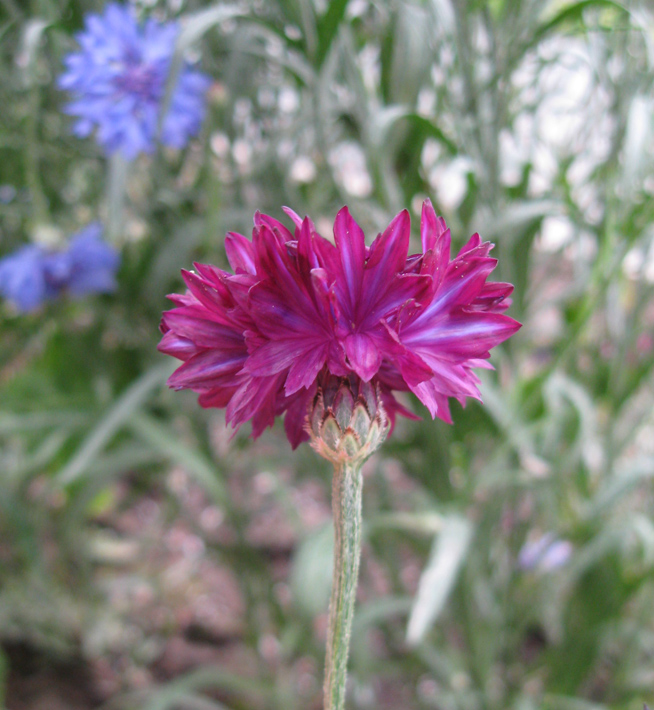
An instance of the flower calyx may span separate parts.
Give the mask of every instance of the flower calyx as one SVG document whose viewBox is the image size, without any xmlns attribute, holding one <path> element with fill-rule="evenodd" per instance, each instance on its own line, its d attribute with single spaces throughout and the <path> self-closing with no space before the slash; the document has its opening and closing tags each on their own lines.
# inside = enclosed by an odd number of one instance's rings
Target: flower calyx
<svg viewBox="0 0 654 710">
<path fill-rule="evenodd" d="M 307 417 L 307 430 L 311 438 L 311 445 L 318 454 L 335 464 L 362 464 L 385 440 L 390 428 L 390 420 L 383 406 L 379 385 L 374 382 L 362 382 L 356 376 L 340 377 L 329 375 L 319 387 Z"/>
</svg>

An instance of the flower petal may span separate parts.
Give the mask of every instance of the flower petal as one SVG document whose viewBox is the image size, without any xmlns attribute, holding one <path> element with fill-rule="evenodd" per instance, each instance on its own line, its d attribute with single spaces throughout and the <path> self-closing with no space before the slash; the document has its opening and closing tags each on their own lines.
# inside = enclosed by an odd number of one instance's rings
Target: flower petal
<svg viewBox="0 0 654 710">
<path fill-rule="evenodd" d="M 296 449 L 299 444 L 309 439 L 309 435 L 306 430 L 306 426 L 308 410 L 315 393 L 314 389 L 310 389 L 298 393 L 287 407 L 284 422 L 285 431 L 293 449 Z"/>
<path fill-rule="evenodd" d="M 254 376 L 263 377 L 274 375 L 290 368 L 297 359 L 302 357 L 306 349 L 306 344 L 299 339 L 281 340 L 269 341 L 251 353 L 245 366 L 246 371 Z"/>
<path fill-rule="evenodd" d="M 225 242 L 225 247 L 227 258 L 231 267 L 235 273 L 241 272 L 255 274 L 256 270 L 254 258 L 254 251 L 252 242 L 242 235 L 234 232 L 229 232 L 226 237 Z"/>
<path fill-rule="evenodd" d="M 348 208 L 344 207 L 338 212 L 334 225 L 334 234 L 336 245 L 341 257 L 342 274 L 345 281 L 345 295 L 347 299 L 348 311 L 353 314 L 360 297 L 363 279 L 363 271 L 365 259 L 365 238 L 362 230 L 350 214 Z"/>
<path fill-rule="evenodd" d="M 246 353 L 236 352 L 223 353 L 213 349 L 200 352 L 189 359 L 174 372 L 168 379 L 168 384 L 171 388 L 176 389 L 200 387 L 205 388 L 229 384 L 235 374 L 242 368 L 246 357 Z"/>
<path fill-rule="evenodd" d="M 384 232 L 377 237 L 372 244 L 366 263 L 366 269 L 372 273 L 368 276 L 371 283 L 376 285 L 382 282 L 387 278 L 400 272 L 406 263 L 410 233 L 410 219 L 409 212 L 405 209 L 396 215 Z M 374 279 L 370 277 L 374 273 Z"/>
<path fill-rule="evenodd" d="M 382 361 L 382 357 L 380 352 L 371 337 L 365 334 L 355 333 L 345 338 L 343 345 L 346 354 L 351 368 L 363 380 L 367 382 L 377 373 Z"/>
<path fill-rule="evenodd" d="M 167 331 L 163 336 L 157 347 L 158 351 L 184 361 L 186 361 L 199 352 L 198 348 L 191 340 L 178 336 L 174 331 Z"/>
<path fill-rule="evenodd" d="M 462 358 L 472 358 L 481 357 L 493 347 L 504 341 L 520 328 L 521 324 L 509 317 L 500 314 L 471 312 L 457 314 L 433 323 L 422 321 L 421 327 L 410 332 L 408 328 L 402 332 L 402 341 L 408 348 L 419 351 L 421 349 L 433 351 L 434 355 L 445 354 Z"/>
<path fill-rule="evenodd" d="M 294 394 L 300 389 L 310 387 L 314 382 L 318 374 L 324 366 L 327 355 L 327 345 L 308 348 L 301 356 L 296 358 L 291 367 L 285 383 L 285 391 L 287 396 Z"/>
<path fill-rule="evenodd" d="M 428 409 L 433 419 L 437 417 L 449 424 L 453 423 L 449 407 L 448 398 L 437 390 L 437 379 L 432 379 L 410 387 L 413 392 Z"/>
<path fill-rule="evenodd" d="M 191 340 L 198 346 L 202 348 L 214 348 L 222 350 L 239 349 L 244 350 L 244 338 L 243 333 L 236 330 L 232 327 L 204 318 L 193 317 L 180 312 L 180 308 L 166 313 L 164 317 L 166 325 L 179 336 Z"/>
</svg>

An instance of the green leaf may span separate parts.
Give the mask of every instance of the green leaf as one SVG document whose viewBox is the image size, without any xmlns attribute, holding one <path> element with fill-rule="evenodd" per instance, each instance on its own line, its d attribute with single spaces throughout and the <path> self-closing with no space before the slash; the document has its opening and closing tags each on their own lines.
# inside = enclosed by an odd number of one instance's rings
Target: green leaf
<svg viewBox="0 0 654 710">
<path fill-rule="evenodd" d="M 369 135 L 370 141 L 377 150 L 385 146 L 390 132 L 400 120 L 404 119 L 410 124 L 420 129 L 426 137 L 431 137 L 435 139 L 445 147 L 449 154 L 455 155 L 459 152 L 456 144 L 442 132 L 440 128 L 429 119 L 418 114 L 406 106 L 394 104 L 386 106 L 374 112 L 369 128 Z"/>
<path fill-rule="evenodd" d="M 252 21 L 248 17 L 248 22 L 241 22 L 239 37 L 239 51 L 243 53 L 258 57 L 269 63 L 271 57 L 267 47 L 270 42 L 278 44 L 280 40 L 280 35 L 262 22 Z M 293 49 L 290 44 L 284 43 L 280 55 L 275 55 L 274 60 L 290 72 L 303 84 L 307 86 L 315 86 L 316 73 L 304 54 Z"/>
<path fill-rule="evenodd" d="M 157 689 L 149 701 L 142 705 L 142 710 L 175 710 L 183 700 L 201 689 L 217 688 L 250 698 L 255 697 L 260 698 L 268 695 L 268 686 L 252 678 L 245 678 L 223 670 L 218 667 L 201 667 Z"/>
<path fill-rule="evenodd" d="M 21 459 L 16 466 L 9 466 L 6 472 L 8 479 L 16 481 L 36 471 L 39 471 L 47 467 L 62 449 L 68 439 L 68 432 L 58 430 L 51 433 L 43 439 L 31 455 Z"/>
<path fill-rule="evenodd" d="M 442 530 L 444 521 L 443 516 L 435 512 L 429 511 L 418 513 L 401 512 L 379 515 L 373 518 L 367 526 L 366 531 L 377 528 L 386 529 L 398 529 L 410 532 L 415 532 L 420 534 L 433 535 L 437 534 Z"/>
<path fill-rule="evenodd" d="M 497 386 L 486 373 L 480 373 L 481 384 L 480 388 L 485 409 L 492 418 L 496 425 L 502 432 L 506 440 L 520 456 L 536 456 L 536 449 L 534 441 L 534 434 L 509 398 L 508 393 L 503 389 Z"/>
<path fill-rule="evenodd" d="M 412 608 L 407 629 L 407 643 L 414 646 L 420 642 L 442 610 L 457 578 L 459 569 L 465 557 L 472 538 L 473 528 L 467 519 L 457 516 L 444 517 L 442 531 L 435 539 L 429 561 L 421 576 L 417 595 Z"/>
<path fill-rule="evenodd" d="M 218 468 L 205 458 L 199 451 L 184 444 L 170 427 L 156 419 L 141 412 L 131 416 L 127 427 L 157 451 L 184 468 L 201 485 L 214 500 L 222 504 L 228 504 L 229 500 L 223 481 L 219 476 Z"/>
<path fill-rule="evenodd" d="M 358 607 L 356 613 L 353 624 L 353 635 L 356 636 L 359 632 L 364 632 L 373 626 L 390 618 L 410 613 L 414 602 L 410 596 L 399 596 L 397 597 L 385 597 L 373 600 Z"/>
<path fill-rule="evenodd" d="M 581 20 L 584 11 L 589 8 L 594 7 L 616 9 L 627 14 L 627 9 L 619 3 L 612 0 L 583 0 L 580 2 L 576 2 L 569 5 L 560 10 L 556 15 L 541 25 L 534 33 L 530 46 L 533 46 L 542 40 L 547 35 L 567 22 Z"/>
<path fill-rule="evenodd" d="M 327 610 L 332 584 L 332 573 L 334 549 L 334 525 L 330 522 L 306 537 L 300 544 L 295 553 L 290 576 L 291 587 L 295 601 L 299 608 L 309 616 L 315 616 Z"/>
<path fill-rule="evenodd" d="M 421 89 L 427 83 L 434 55 L 434 41 L 429 21 L 430 14 L 426 8 L 414 3 L 398 3 L 393 18 L 392 41 L 392 49 L 389 57 L 390 65 L 387 70 L 387 94 L 389 102 L 413 106 Z"/>
<path fill-rule="evenodd" d="M 435 139 L 445 147 L 450 155 L 454 156 L 459 153 L 459 149 L 455 142 L 448 137 L 433 121 L 417 113 L 410 112 L 406 114 L 405 118 L 411 123 L 422 130 L 426 135 Z"/>
<path fill-rule="evenodd" d="M 235 17 L 241 16 L 245 14 L 245 10 L 237 5 L 217 4 L 212 7 L 185 16 L 181 31 L 178 37 L 175 49 L 175 54 L 182 55 L 208 31 L 219 24 Z"/>
<path fill-rule="evenodd" d="M 315 66 L 320 69 L 329 51 L 343 19 L 349 0 L 331 0 L 328 4 L 328 8 L 318 23 L 318 45 L 315 57 Z"/>
<path fill-rule="evenodd" d="M 649 167 L 647 146 L 651 144 L 652 128 L 651 124 L 652 108 L 652 98 L 641 95 L 635 95 L 632 100 L 629 109 L 624 144 L 623 173 L 622 178 L 628 190 L 638 189 Z"/>
<path fill-rule="evenodd" d="M 43 429 L 56 428 L 60 429 L 67 428 L 79 428 L 88 422 L 88 416 L 81 412 L 64 410 L 49 412 L 31 412 L 27 414 L 17 414 L 5 411 L 0 412 L 0 435 L 4 435 L 17 433 L 22 434 Z"/>
<path fill-rule="evenodd" d="M 563 206 L 560 202 L 549 199 L 533 199 L 531 200 L 513 200 L 500 215 L 490 220 L 484 220 L 484 240 L 498 239 L 504 245 L 512 244 L 515 240 L 530 223 L 540 220 L 547 216 L 563 214 Z"/>
<path fill-rule="evenodd" d="M 628 462 L 621 466 L 615 474 L 601 487 L 584 516 L 588 520 L 593 520 L 599 515 L 618 504 L 624 496 L 631 492 L 640 484 L 654 477 L 654 457 L 642 457 Z"/>
<path fill-rule="evenodd" d="M 43 36 L 45 31 L 50 24 L 41 18 L 35 18 L 30 20 L 26 23 L 23 31 L 21 47 L 17 62 L 22 70 L 24 86 L 29 87 L 36 83 L 38 79 L 36 67 L 36 61 Z"/>
<path fill-rule="evenodd" d="M 171 363 L 166 363 L 147 372 L 143 375 L 123 393 L 87 437 L 84 442 L 69 462 L 55 477 L 55 482 L 61 486 L 67 486 L 76 481 L 86 472 L 93 462 L 108 444 L 116 433 L 125 426 L 130 417 L 145 403 L 154 390 L 163 384 L 172 370 Z"/>
<path fill-rule="evenodd" d="M 579 421 L 578 431 L 574 441 L 579 447 L 586 460 L 591 462 L 595 451 L 601 448 L 599 437 L 596 409 L 593 400 L 585 389 L 577 382 L 560 371 L 555 371 L 545 382 L 543 386 L 544 398 L 548 409 L 551 413 L 551 424 L 557 428 L 557 422 L 562 421 L 565 415 L 565 409 L 570 406 L 574 409 Z"/>
<path fill-rule="evenodd" d="M 159 116 L 159 130 L 161 130 L 163 121 L 168 112 L 173 93 L 178 81 L 179 74 L 184 64 L 184 56 L 188 49 L 208 31 L 222 22 L 245 14 L 243 9 L 234 5 L 227 5 L 219 4 L 186 16 L 181 30 L 178 36 Z"/>
</svg>

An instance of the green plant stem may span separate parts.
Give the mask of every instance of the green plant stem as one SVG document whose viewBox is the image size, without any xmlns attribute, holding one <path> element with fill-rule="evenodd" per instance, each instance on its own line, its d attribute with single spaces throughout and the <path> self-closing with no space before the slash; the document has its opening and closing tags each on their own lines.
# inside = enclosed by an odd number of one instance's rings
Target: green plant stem
<svg viewBox="0 0 654 710">
<path fill-rule="evenodd" d="M 26 121 L 26 133 L 25 168 L 26 178 L 32 201 L 34 213 L 34 224 L 39 225 L 47 224 L 49 220 L 49 211 L 48 202 L 41 184 L 39 130 L 40 96 L 40 89 L 35 80 L 29 91 L 29 111 Z"/>
<path fill-rule="evenodd" d="M 360 464 L 335 464 L 332 491 L 332 504 L 335 534 L 334 566 L 329 615 L 324 690 L 324 710 L 343 710 L 344 705 L 349 647 L 355 604 L 361 549 L 362 507 L 362 477 Z"/>
<path fill-rule="evenodd" d="M 127 182 L 130 164 L 119 152 L 115 152 L 109 159 L 107 189 L 107 238 L 110 243 L 117 245 L 123 237 L 125 222 L 125 205 L 127 186 Z"/>
</svg>

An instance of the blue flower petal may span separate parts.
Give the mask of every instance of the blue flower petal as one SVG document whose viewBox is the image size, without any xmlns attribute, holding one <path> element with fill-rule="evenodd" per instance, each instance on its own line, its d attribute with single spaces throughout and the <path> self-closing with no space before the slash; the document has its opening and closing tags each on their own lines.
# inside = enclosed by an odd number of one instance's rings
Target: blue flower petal
<svg viewBox="0 0 654 710">
<path fill-rule="evenodd" d="M 141 153 L 153 151 L 157 140 L 171 147 L 181 148 L 199 131 L 204 117 L 206 93 L 211 82 L 209 78 L 185 64 L 180 71 L 159 137 L 159 119 L 179 29 L 175 22 L 161 23 L 151 18 L 140 27 L 131 9 L 116 3 L 108 3 L 103 14 L 92 14 L 86 17 L 85 29 L 76 36 L 81 49 L 64 58 L 65 71 L 58 79 L 58 87 L 71 93 L 72 100 L 65 108 L 65 112 L 78 118 L 72 133 L 85 138 L 95 129 L 97 139 L 107 153 L 120 152 L 129 160 Z"/>
</svg>

